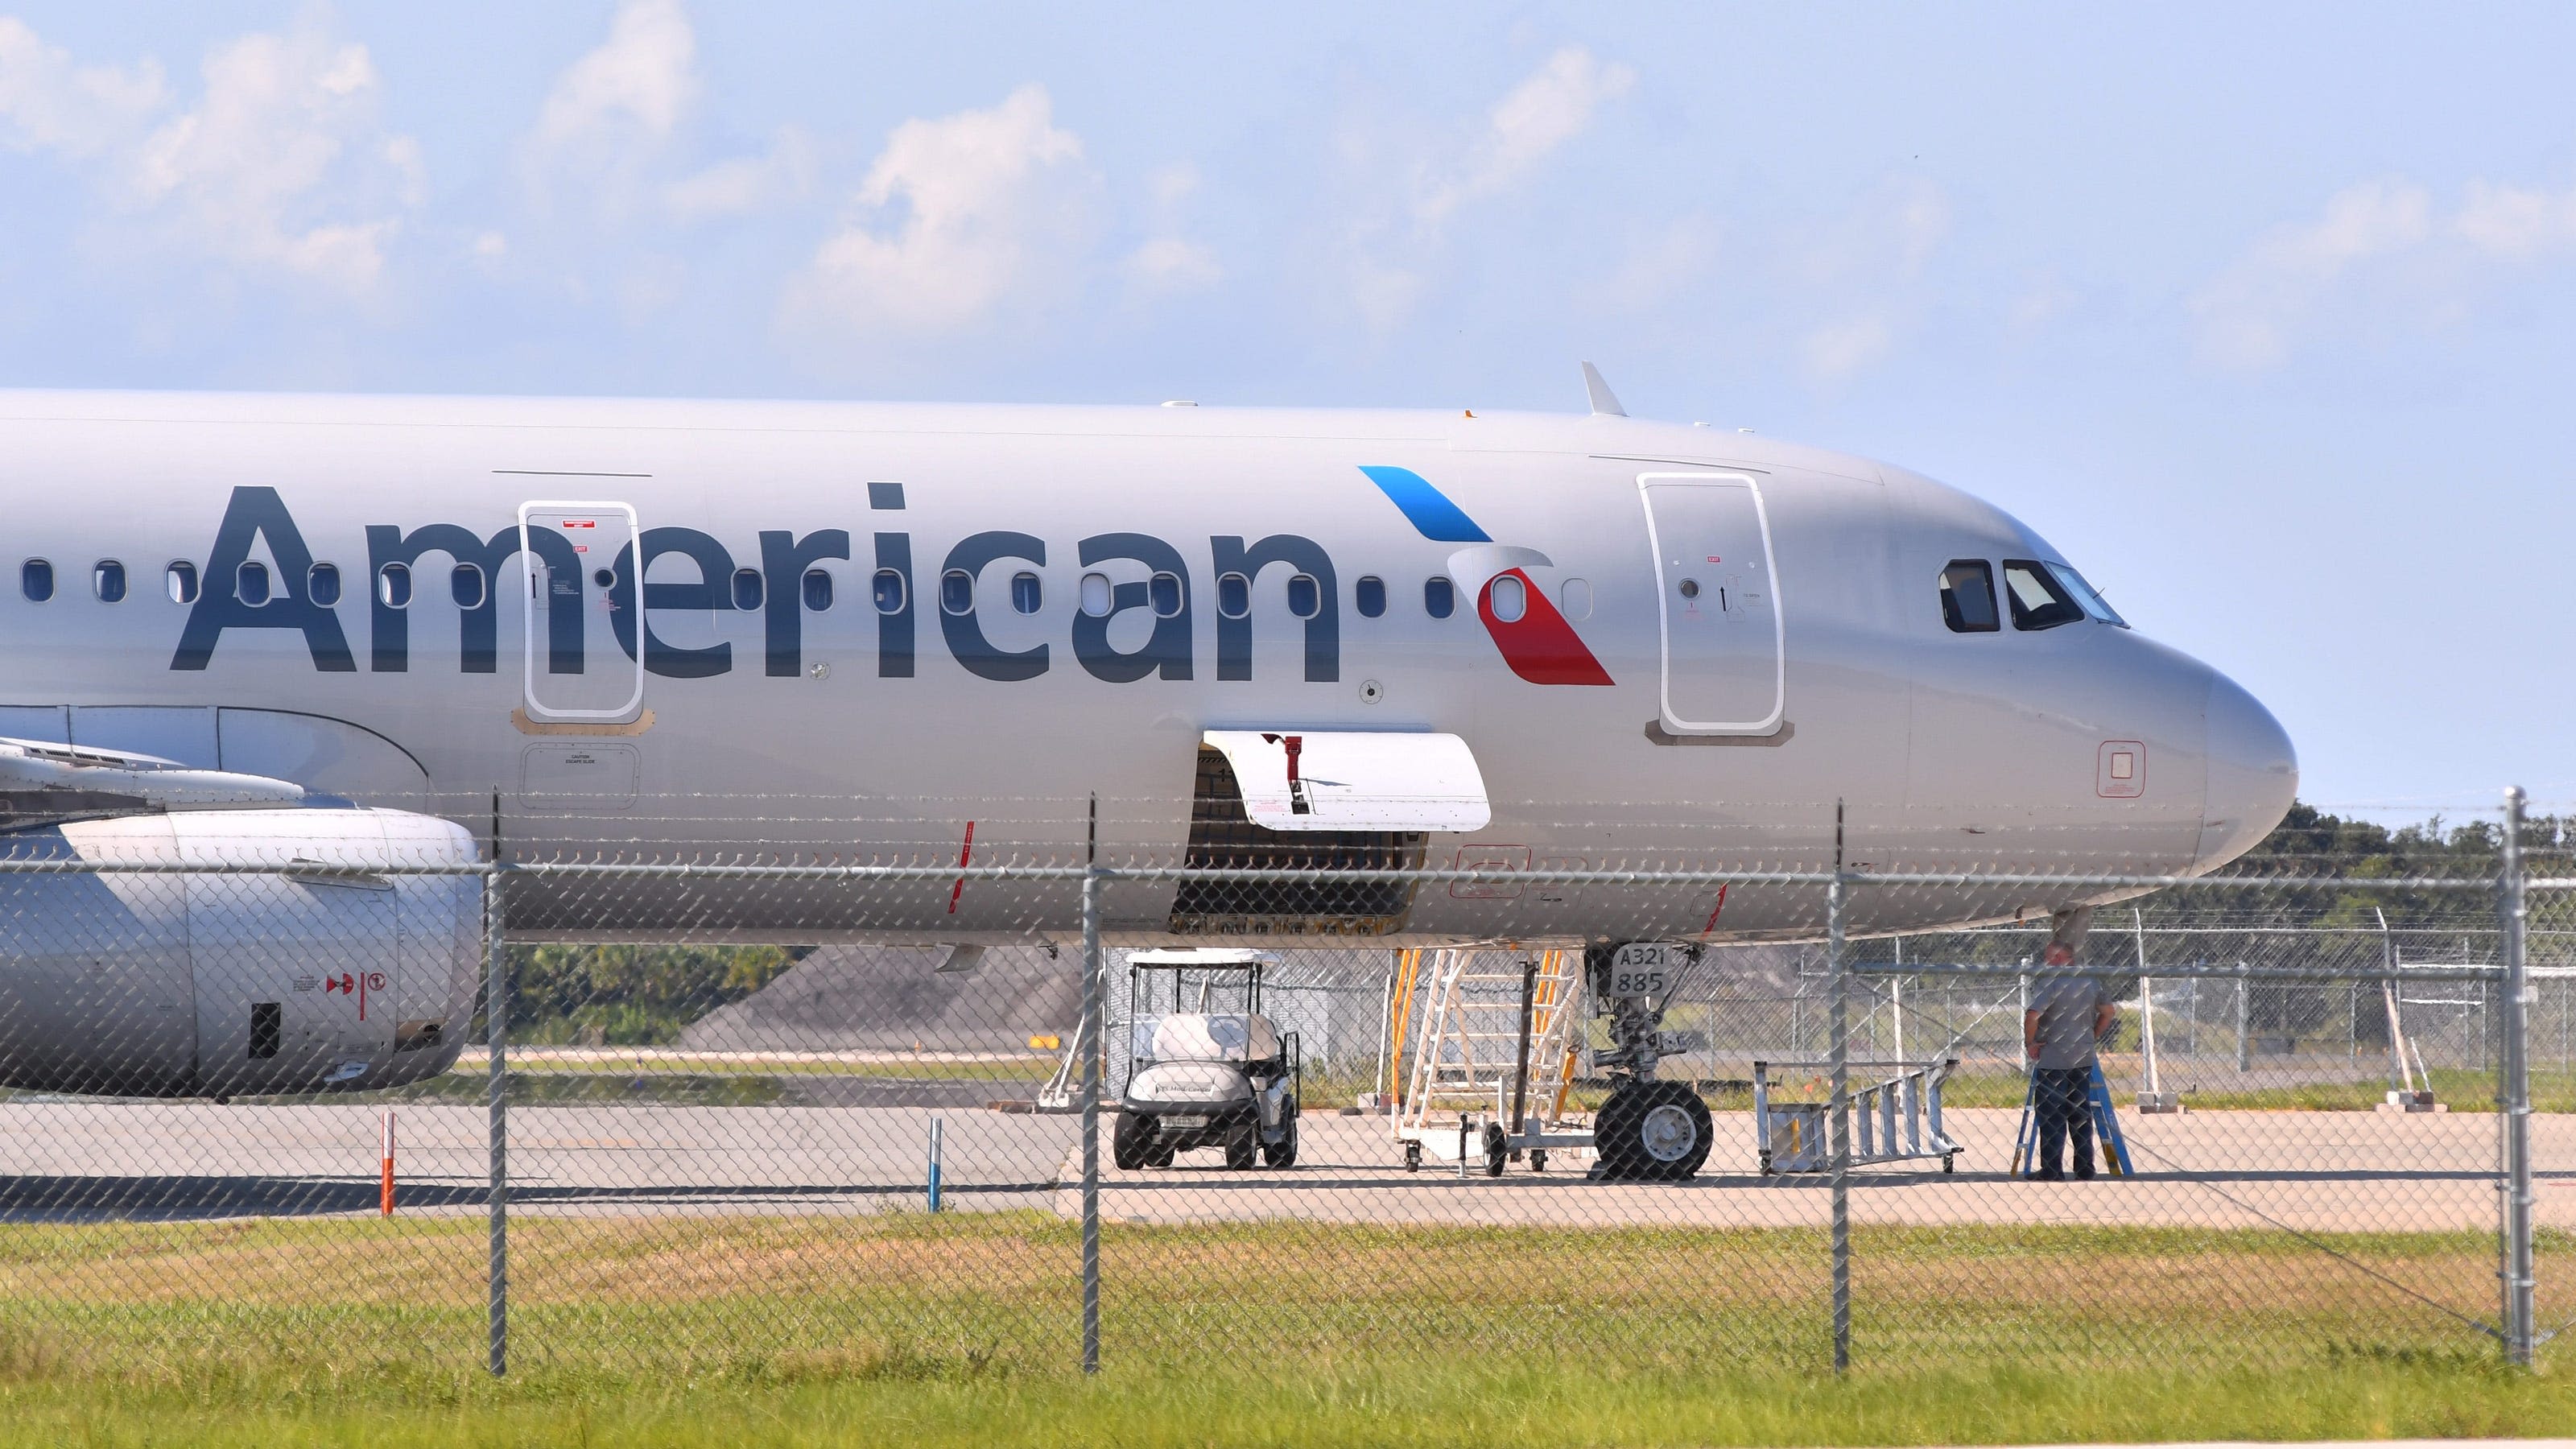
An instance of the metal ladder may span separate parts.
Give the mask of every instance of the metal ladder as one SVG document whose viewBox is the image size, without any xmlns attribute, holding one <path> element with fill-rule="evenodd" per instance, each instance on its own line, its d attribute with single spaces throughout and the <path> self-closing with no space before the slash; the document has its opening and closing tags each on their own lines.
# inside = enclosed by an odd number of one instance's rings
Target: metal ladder
<svg viewBox="0 0 2576 1449">
<path fill-rule="evenodd" d="M 1552 1123 L 1560 1119 L 1572 1084 L 1575 1037 L 1581 1021 L 1581 952 L 1553 949 L 1536 953 L 1468 948 L 1404 951 L 1399 958 L 1395 992 L 1400 1039 L 1409 1034 L 1411 1058 L 1393 1125 L 1395 1139 L 1438 1149 L 1437 1156 L 1454 1156 L 1461 1115 L 1509 1128 L 1518 1091 L 1526 1121 Z M 1528 981 L 1527 1085 L 1521 1087 L 1524 963 L 1534 960 L 1538 969 Z M 1403 1030 L 1418 1019 L 1418 1030 Z"/>
</svg>

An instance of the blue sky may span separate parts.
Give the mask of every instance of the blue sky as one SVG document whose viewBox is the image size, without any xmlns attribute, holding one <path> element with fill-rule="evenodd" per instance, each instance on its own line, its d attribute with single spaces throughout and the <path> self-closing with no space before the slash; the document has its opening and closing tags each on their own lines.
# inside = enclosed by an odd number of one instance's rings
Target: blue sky
<svg viewBox="0 0 2576 1449">
<path fill-rule="evenodd" d="M 2141 627 L 2222 666 L 2274 706 L 2301 746 L 2308 798 L 2392 818 L 2484 808 L 2514 779 L 2552 808 L 2576 806 L 2576 508 L 2569 491 L 2576 350 L 2576 11 L 2563 6 L 1953 7 L 1128 6 L 1107 18 L 1053 5 L 452 4 L 25 5 L 0 11 L 0 384 L 1575 408 L 1578 358 L 1598 362 L 1635 413 L 1742 426 L 1900 461 L 1996 500 L 2061 545 Z"/>
</svg>

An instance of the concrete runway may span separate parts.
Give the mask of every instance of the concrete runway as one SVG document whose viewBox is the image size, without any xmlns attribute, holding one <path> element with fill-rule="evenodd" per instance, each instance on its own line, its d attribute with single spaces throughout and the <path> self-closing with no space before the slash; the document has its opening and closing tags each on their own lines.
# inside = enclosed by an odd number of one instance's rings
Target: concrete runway
<svg viewBox="0 0 2576 1449">
<path fill-rule="evenodd" d="M 2293 1227 L 2325 1231 L 2491 1229 L 2495 1220 L 2495 1118 L 2485 1114 L 2230 1112 L 2124 1119 L 2140 1177 L 2040 1185 L 2006 1178 L 2016 1111 L 1959 1108 L 1947 1120 L 1963 1151 L 1955 1177 L 1928 1163 L 1858 1169 L 1852 1211 L 1861 1224 L 2051 1223 Z M 944 1120 L 946 1192 L 960 1210 L 1024 1207 L 1079 1212 L 1077 1119 L 910 1107 L 602 1105 L 514 1106 L 510 1112 L 513 1207 L 535 1213 L 869 1212 L 920 1204 L 930 1118 Z M 1517 1165 L 1503 1179 L 1459 1178 L 1447 1163 L 1406 1174 L 1384 1118 L 1307 1116 L 1298 1168 L 1226 1174 L 1212 1150 L 1186 1155 L 1175 1169 L 1117 1173 L 1103 1141 L 1104 1213 L 1130 1223 L 1274 1220 L 1562 1225 L 1822 1226 L 1829 1208 L 1824 1178 L 1756 1176 L 1750 1114 L 1718 1114 L 1710 1168 L 1690 1184 L 1650 1186 L 1586 1182 L 1584 1161 L 1561 1155 L 1544 1177 Z M 374 1212 L 377 1198 L 377 1106 L 68 1102 L 0 1103 L 0 1221 L 171 1220 Z M 481 1107 L 413 1104 L 399 1108 L 398 1198 L 406 1211 L 480 1213 L 486 1197 L 485 1118 Z M 2534 1118 L 2542 1224 L 2576 1229 L 2576 1116 Z"/>
</svg>

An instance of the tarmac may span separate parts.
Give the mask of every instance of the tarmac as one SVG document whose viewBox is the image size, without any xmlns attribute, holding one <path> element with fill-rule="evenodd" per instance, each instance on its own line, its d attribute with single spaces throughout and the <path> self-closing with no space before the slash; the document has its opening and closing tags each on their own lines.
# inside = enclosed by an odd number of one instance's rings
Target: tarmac
<svg viewBox="0 0 2576 1449">
<path fill-rule="evenodd" d="M 2008 1176 L 2017 1111 L 1955 1108 L 1945 1122 L 1960 1149 L 1955 1176 L 1930 1161 L 1859 1167 L 1852 1175 L 1851 1210 L 1857 1224 L 2130 1224 L 2344 1231 L 2492 1230 L 2497 1215 L 2493 1115 L 2227 1111 L 2149 1118 L 2124 1113 L 2136 1177 L 2038 1184 Z M 543 1213 L 869 1212 L 922 1205 L 931 1121 L 942 1123 L 944 1197 L 951 1208 L 1080 1211 L 1078 1118 L 913 1106 L 713 1106 L 608 1103 L 511 1107 L 508 1160 L 513 1211 Z M 1390 1224 L 1812 1226 L 1825 1223 L 1830 1193 L 1823 1175 L 1760 1176 L 1749 1113 L 1719 1113 L 1710 1163 L 1691 1183 L 1655 1185 L 1587 1181 L 1582 1156 L 1560 1151 L 1543 1175 L 1516 1163 L 1499 1179 L 1433 1159 L 1407 1173 L 1387 1119 L 1311 1113 L 1301 1120 L 1301 1161 L 1293 1169 L 1224 1172 L 1213 1149 L 1184 1155 L 1175 1168 L 1120 1172 L 1111 1166 L 1104 1119 L 1102 1212 L 1113 1221 L 1163 1223 L 1280 1220 Z M 170 1220 L 376 1212 L 380 1105 L 364 1102 L 285 1105 L 60 1101 L 0 1103 L 0 1221 Z M 398 1201 L 406 1211 L 481 1213 L 488 1197 L 487 1119 L 481 1106 L 410 1104 L 397 1109 Z M 2576 1116 L 2533 1118 L 2539 1223 L 2576 1230 Z"/>
</svg>

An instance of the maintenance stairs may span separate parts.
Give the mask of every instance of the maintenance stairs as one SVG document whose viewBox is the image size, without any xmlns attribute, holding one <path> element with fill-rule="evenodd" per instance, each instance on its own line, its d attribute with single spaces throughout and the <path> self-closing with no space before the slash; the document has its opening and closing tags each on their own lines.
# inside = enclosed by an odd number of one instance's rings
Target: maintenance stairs
<svg viewBox="0 0 2576 1449">
<path fill-rule="evenodd" d="M 1497 1175 L 1502 1158 L 1531 1151 L 1542 1166 L 1547 1148 L 1586 1146 L 1589 1134 L 1555 1134 L 1571 1090 L 1582 1023 L 1582 953 L 1578 950 L 1514 951 L 1442 947 L 1399 952 L 1391 1006 L 1390 1039 L 1408 1049 L 1392 1135 L 1405 1146 L 1407 1165 L 1417 1165 L 1424 1151 L 1449 1160 L 1482 1154 Z"/>
</svg>

